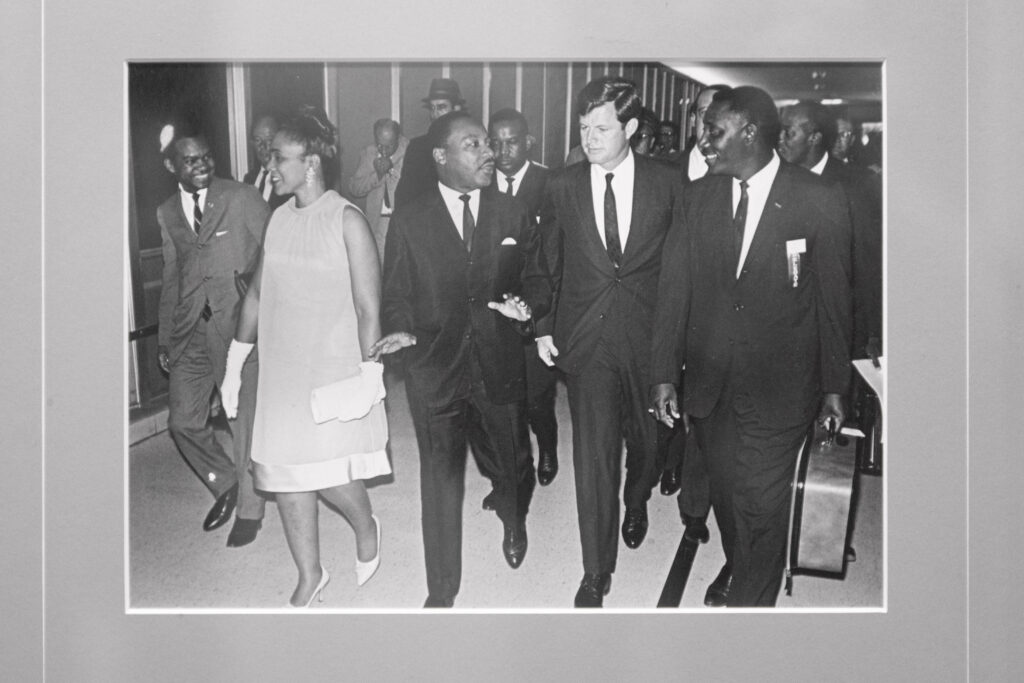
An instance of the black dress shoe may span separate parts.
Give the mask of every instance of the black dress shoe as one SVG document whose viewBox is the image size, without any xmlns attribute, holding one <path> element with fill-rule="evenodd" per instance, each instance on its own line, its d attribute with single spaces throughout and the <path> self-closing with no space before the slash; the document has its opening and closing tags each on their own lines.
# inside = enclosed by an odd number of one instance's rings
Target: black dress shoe
<svg viewBox="0 0 1024 683">
<path fill-rule="evenodd" d="M 574 606 L 578 608 L 591 607 L 603 607 L 603 598 L 610 590 L 611 577 L 610 573 L 604 573 L 596 574 L 586 573 L 583 578 L 574 600 Z"/>
<path fill-rule="evenodd" d="M 627 546 L 632 549 L 638 548 L 644 540 L 648 527 L 648 518 L 646 508 L 627 508 L 621 531 L 622 531 L 622 536 Z"/>
<path fill-rule="evenodd" d="M 234 511 L 237 499 L 238 487 L 237 481 L 235 484 L 217 498 L 204 521 L 203 528 L 206 531 L 211 531 L 225 524 L 231 517 Z"/>
<path fill-rule="evenodd" d="M 537 470 L 537 481 L 542 486 L 547 486 L 553 481 L 557 474 L 558 470 L 558 463 L 556 450 L 541 450 L 539 456 Z"/>
<path fill-rule="evenodd" d="M 239 547 L 244 546 L 254 541 L 262 525 L 262 520 L 258 519 L 244 519 L 236 517 L 226 543 L 227 547 Z"/>
<path fill-rule="evenodd" d="M 660 483 L 660 491 L 662 495 L 670 496 L 678 491 L 681 485 L 681 465 L 664 470 L 662 473 Z"/>
<path fill-rule="evenodd" d="M 705 517 L 692 517 L 683 513 L 682 520 L 685 528 L 684 537 L 688 540 L 695 543 L 705 543 L 709 540 L 710 536 Z"/>
<path fill-rule="evenodd" d="M 482 509 L 491 511 L 495 510 L 495 505 L 494 500 L 495 492 L 493 491 L 483 498 L 482 505 Z"/>
<path fill-rule="evenodd" d="M 518 568 L 524 560 L 528 545 L 527 533 L 524 521 L 519 521 L 518 523 L 504 526 L 504 536 L 502 545 L 502 549 L 506 560 L 510 567 L 514 569 Z"/>
<path fill-rule="evenodd" d="M 733 578 L 730 565 L 724 565 L 715 579 L 710 585 L 705 595 L 704 602 L 705 606 L 712 607 L 726 607 L 728 596 Z"/>
<path fill-rule="evenodd" d="M 429 594 L 423 606 L 425 608 L 453 608 L 454 598 L 448 597 L 437 597 Z"/>
</svg>

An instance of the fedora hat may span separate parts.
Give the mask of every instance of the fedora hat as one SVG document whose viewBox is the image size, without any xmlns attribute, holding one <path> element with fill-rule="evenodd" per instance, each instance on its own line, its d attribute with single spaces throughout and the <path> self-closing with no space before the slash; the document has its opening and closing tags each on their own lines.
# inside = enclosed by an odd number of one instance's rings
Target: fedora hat
<svg viewBox="0 0 1024 683">
<path fill-rule="evenodd" d="M 458 83 L 454 79 L 446 78 L 434 78 L 431 83 L 428 96 L 421 101 L 425 104 L 429 104 L 430 100 L 446 99 L 450 101 L 454 104 L 464 104 Z"/>
</svg>

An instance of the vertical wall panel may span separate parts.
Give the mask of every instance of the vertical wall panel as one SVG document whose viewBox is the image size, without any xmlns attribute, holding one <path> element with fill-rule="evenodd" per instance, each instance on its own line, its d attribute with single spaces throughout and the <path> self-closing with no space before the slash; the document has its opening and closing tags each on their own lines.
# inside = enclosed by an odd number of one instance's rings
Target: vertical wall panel
<svg viewBox="0 0 1024 683">
<path fill-rule="evenodd" d="M 574 63 L 571 67 L 571 84 L 569 101 L 571 104 L 571 109 L 568 113 L 569 147 L 570 149 L 580 144 L 578 124 L 579 113 L 576 109 L 575 103 L 578 93 L 586 86 L 589 81 L 587 74 L 587 63 Z"/>
<path fill-rule="evenodd" d="M 440 63 L 403 63 L 400 68 L 401 74 L 400 84 L 401 98 L 400 109 L 402 113 L 401 123 L 407 137 L 411 138 L 424 134 L 429 126 L 429 115 L 422 102 L 423 98 L 427 96 L 432 79 L 441 77 L 442 69 Z"/>
<path fill-rule="evenodd" d="M 461 93 L 466 102 L 466 106 L 471 114 L 478 119 L 482 117 L 483 109 L 483 63 L 473 63 L 453 62 L 450 67 L 451 77 L 459 83 Z"/>
<path fill-rule="evenodd" d="M 544 68 L 542 64 L 524 63 L 522 67 L 522 101 L 520 110 L 526 118 L 535 142 L 530 154 L 531 159 L 547 164 L 543 152 L 544 147 L 549 143 L 546 128 L 544 124 Z"/>
<path fill-rule="evenodd" d="M 568 80 L 568 63 L 547 63 L 545 73 L 545 80 L 547 93 L 544 117 L 545 142 L 544 147 L 544 158 L 542 162 L 551 167 L 562 167 L 565 157 L 565 127 L 567 114 L 565 97 Z"/>
<path fill-rule="evenodd" d="M 377 119 L 390 117 L 392 109 L 391 102 L 391 65 L 386 63 L 336 63 L 329 66 L 329 73 L 332 77 L 334 100 L 332 107 L 336 114 L 335 120 L 342 150 L 340 190 L 343 195 L 363 206 L 363 200 L 351 197 L 347 191 L 348 180 L 355 171 L 361 150 L 374 141 L 372 126 Z"/>
<path fill-rule="evenodd" d="M 489 113 L 492 115 L 499 110 L 505 108 L 515 108 L 516 64 L 512 62 L 495 62 L 490 64 L 491 70 L 491 81 L 489 97 Z"/>
</svg>

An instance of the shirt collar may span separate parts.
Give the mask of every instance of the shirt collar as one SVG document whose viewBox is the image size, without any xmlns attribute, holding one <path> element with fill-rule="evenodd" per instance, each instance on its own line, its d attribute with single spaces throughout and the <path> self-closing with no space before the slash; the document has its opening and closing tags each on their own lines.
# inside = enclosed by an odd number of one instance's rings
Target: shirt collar
<svg viewBox="0 0 1024 683">
<path fill-rule="evenodd" d="M 467 192 L 462 192 L 449 187 L 440 181 L 438 181 L 438 187 L 446 204 L 461 204 L 461 196 L 464 194 L 469 194 L 471 203 L 475 203 L 479 199 L 480 192 L 480 188 Z"/>
<path fill-rule="evenodd" d="M 530 167 L 531 161 L 527 160 L 519 170 L 511 176 L 514 178 L 513 188 L 515 193 L 518 193 L 519 187 L 520 189 L 524 177 Z M 506 190 L 508 176 L 504 173 L 499 171 L 496 174 L 500 181 L 498 189 L 502 192 Z"/>
<path fill-rule="evenodd" d="M 817 164 L 814 165 L 810 170 L 814 173 L 820 176 L 823 172 L 829 158 L 829 154 L 824 154 Z"/>
<path fill-rule="evenodd" d="M 625 158 L 614 168 L 610 170 L 606 170 L 598 164 L 591 164 L 591 178 L 600 180 L 601 184 L 605 182 L 605 178 L 608 173 L 614 173 L 616 180 L 626 180 L 633 177 L 635 166 L 635 161 L 633 153 L 631 149 L 629 149 Z"/>
<path fill-rule="evenodd" d="M 194 192 L 187 190 L 179 183 L 179 189 L 180 193 L 187 197 L 191 200 Z M 197 190 L 201 202 L 205 201 L 206 194 L 209 188 L 208 187 Z"/>
<path fill-rule="evenodd" d="M 777 153 L 773 150 L 771 160 L 763 167 L 746 181 L 750 191 L 767 193 L 773 183 L 780 166 L 780 161 Z M 733 177 L 733 188 L 738 190 L 740 181 Z"/>
</svg>

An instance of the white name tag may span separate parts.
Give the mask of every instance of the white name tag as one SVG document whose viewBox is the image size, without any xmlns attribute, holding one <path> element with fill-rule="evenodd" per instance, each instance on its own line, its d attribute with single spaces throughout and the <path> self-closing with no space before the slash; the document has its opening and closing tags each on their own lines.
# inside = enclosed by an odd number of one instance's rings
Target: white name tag
<svg viewBox="0 0 1024 683">
<path fill-rule="evenodd" d="M 786 242 L 786 248 L 787 256 L 795 254 L 801 254 L 806 252 L 806 239 L 790 240 Z"/>
</svg>

